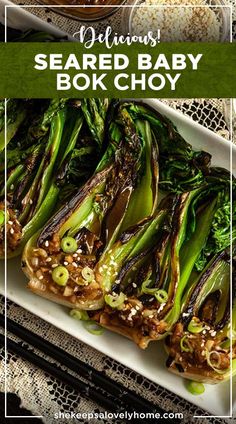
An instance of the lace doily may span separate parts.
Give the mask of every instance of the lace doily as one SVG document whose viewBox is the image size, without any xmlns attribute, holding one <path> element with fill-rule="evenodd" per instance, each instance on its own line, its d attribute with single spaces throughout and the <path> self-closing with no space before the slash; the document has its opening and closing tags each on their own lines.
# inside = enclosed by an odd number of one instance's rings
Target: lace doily
<svg viewBox="0 0 236 424">
<path fill-rule="evenodd" d="M 184 416 L 183 423 L 190 424 L 194 422 L 193 415 L 205 415 L 204 411 L 157 385 L 144 378 L 113 360 L 64 333 L 64 332 L 53 327 L 49 324 L 9 301 L 8 304 L 8 317 L 37 333 L 68 352 L 83 361 L 86 357 L 86 362 L 98 370 L 103 371 L 114 380 L 133 390 L 154 403 L 171 412 L 183 412 Z M 102 408 L 90 401 L 86 400 L 77 393 L 52 378 L 41 370 L 36 368 L 15 355 L 9 354 L 7 365 L 7 386 L 9 392 L 17 394 L 21 400 L 21 406 L 31 411 L 33 415 L 43 415 L 43 422 L 47 424 L 58 424 L 58 420 L 53 419 L 54 414 L 60 411 L 65 412 L 104 412 Z M 218 424 L 229 423 L 229 420 L 222 420 L 214 418 L 208 418 L 208 424 Z M 4 391 L 4 373 L 1 371 L 0 382 L 0 390 Z M 72 424 L 80 422 L 86 424 L 88 423 L 83 420 L 74 420 L 72 419 L 68 422 Z M 3 348 L 0 353 L 2 361 L 1 369 L 3 370 Z M 110 424 L 108 421 L 100 420 L 99 424 Z M 199 424 L 205 424 L 205 419 L 198 419 Z M 90 423 L 97 424 L 97 420 L 90 420 L 88 424 Z M 3 298 L 0 307 L 1 312 L 3 312 Z M 13 341 L 18 339 L 12 337 Z M 117 421 L 116 424 L 122 423 Z"/>
</svg>

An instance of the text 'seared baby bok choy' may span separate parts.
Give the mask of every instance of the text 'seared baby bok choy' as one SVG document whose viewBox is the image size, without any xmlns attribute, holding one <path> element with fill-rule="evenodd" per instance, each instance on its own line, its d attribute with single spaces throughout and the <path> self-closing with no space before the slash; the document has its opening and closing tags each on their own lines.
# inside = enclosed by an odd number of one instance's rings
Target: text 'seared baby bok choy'
<svg viewBox="0 0 236 424">
<path fill-rule="evenodd" d="M 107 147 L 93 175 L 77 192 L 73 197 L 68 200 L 48 222 L 39 234 L 35 235 L 27 244 L 24 253 L 25 271 L 30 279 L 29 286 L 33 291 L 74 308 L 87 309 L 101 309 L 104 305 L 104 296 L 107 291 L 107 285 L 100 275 L 99 259 L 104 257 L 112 251 L 112 247 L 120 235 L 124 231 L 131 225 L 135 225 L 147 216 L 149 221 L 157 206 L 158 172 L 158 152 L 156 140 L 147 121 L 137 119 L 133 120 L 128 110 L 124 107 L 112 102 L 108 111 L 105 126 Z M 101 129 L 92 119 L 90 124 L 92 133 L 96 139 Z M 111 276 L 115 280 L 119 270 L 114 267 L 110 270 Z M 141 235 L 147 226 L 141 223 Z"/>
<path fill-rule="evenodd" d="M 146 348 L 149 342 L 164 338 L 169 355 L 168 364 L 169 369 L 199 381 L 218 382 L 229 376 L 230 354 L 229 322 L 230 310 L 230 260 L 231 208 L 233 212 L 232 241 L 236 243 L 236 184 L 233 178 L 233 200 L 231 204 L 230 174 L 227 170 L 211 166 L 211 154 L 201 151 L 196 151 L 183 138 L 169 120 L 143 103 L 111 101 L 107 110 L 99 99 L 88 99 L 83 101 L 69 101 L 64 107 L 70 107 L 83 120 L 77 141 L 86 139 L 83 134 L 89 129 L 89 147 L 94 146 L 101 153 L 88 179 L 80 180 L 82 162 L 71 163 L 71 158 L 75 158 L 80 148 L 72 143 L 70 159 L 61 160 L 67 166 L 60 166 L 60 171 L 53 172 L 47 192 L 61 187 L 62 196 L 57 201 L 56 212 L 38 232 L 28 241 L 23 254 L 23 268 L 30 280 L 28 287 L 36 293 L 73 308 L 76 316 L 84 317 L 132 339 L 142 348 Z M 71 146 L 73 135 L 65 135 L 67 146 Z M 23 210 L 19 216 L 37 216 L 38 209 L 30 215 Z M 235 327 L 233 333 L 233 359 L 235 352 Z M 71 184 L 71 175 L 76 176 L 75 181 Z M 65 112 L 62 107 L 58 116 Z"/>
<path fill-rule="evenodd" d="M 71 197 L 86 180 L 91 176 L 100 159 L 103 141 L 102 121 L 104 126 L 107 107 L 107 101 L 87 102 L 83 104 L 79 101 L 66 99 L 58 100 L 29 100 L 20 103 L 9 101 L 7 107 L 8 124 L 7 129 L 7 172 L 6 191 L 7 204 L 5 210 L 4 159 L 5 154 L 4 149 L 0 154 L 0 256 L 4 257 L 5 235 L 4 226 L 6 222 L 7 248 L 8 257 L 14 256 L 20 253 L 28 239 L 36 233 L 47 221 L 65 198 Z M 97 120 L 100 127 L 99 133 L 95 139 L 94 130 L 90 131 L 88 120 L 89 116 L 95 127 Z"/>
</svg>

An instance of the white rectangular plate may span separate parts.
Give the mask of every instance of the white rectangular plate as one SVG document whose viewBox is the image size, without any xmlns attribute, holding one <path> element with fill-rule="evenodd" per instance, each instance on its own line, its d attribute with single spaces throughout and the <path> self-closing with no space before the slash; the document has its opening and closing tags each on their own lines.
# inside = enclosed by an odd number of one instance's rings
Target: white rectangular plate
<svg viewBox="0 0 236 424">
<path fill-rule="evenodd" d="M 121 336 L 112 333 L 106 330 L 104 334 L 98 337 L 90 334 L 86 331 L 81 323 L 71 318 L 68 313 L 68 309 L 37 296 L 26 289 L 27 281 L 20 269 L 20 259 L 13 259 L 8 262 L 7 283 L 7 294 L 8 298 L 64 331 L 93 347 L 160 385 L 164 387 L 207 411 L 213 415 L 228 415 L 230 412 L 230 397 L 229 392 L 230 386 L 228 382 L 213 386 L 206 385 L 206 389 L 204 394 L 199 396 L 193 396 L 186 390 L 183 379 L 168 372 L 165 366 L 166 355 L 163 346 L 162 342 L 152 342 L 146 351 L 142 351 L 132 342 Z M 163 114 L 170 118 L 177 127 L 180 133 L 197 149 L 204 149 L 212 154 L 212 164 L 230 169 L 230 143 L 188 118 L 157 100 L 144 100 L 149 104 Z M 232 145 L 233 163 L 236 164 L 236 148 Z M 4 285 L 2 280 L 0 287 L 0 292 L 4 295 Z M 3 263 L 1 263 L 0 268 L 1 275 L 4 275 Z"/>
<path fill-rule="evenodd" d="M 8 298 L 48 322 L 114 359 L 149 379 L 191 402 L 202 409 L 215 416 L 225 416 L 230 414 L 230 386 L 229 382 L 219 384 L 214 386 L 206 385 L 205 394 L 198 396 L 193 396 L 186 390 L 183 379 L 168 372 L 165 366 L 166 355 L 162 342 L 152 342 L 146 351 L 142 351 L 130 341 L 121 336 L 112 333 L 106 330 L 102 336 L 93 336 L 84 329 L 81 323 L 71 318 L 68 313 L 68 309 L 37 296 L 26 289 L 27 280 L 20 268 L 20 259 L 13 259 L 8 262 L 7 279 L 7 294 Z M 198 150 L 202 149 L 212 154 L 212 164 L 230 169 L 230 143 L 188 118 L 157 100 L 144 100 L 163 114 L 170 118 L 177 127 L 179 131 L 192 146 Z M 56 35 L 63 35 L 61 31 L 28 13 L 23 9 L 17 8 L 11 11 L 9 24 L 13 27 L 22 29 L 33 28 L 40 30 L 45 30 Z M 0 293 L 5 294 L 3 277 L 4 273 L 4 265 L 0 262 Z M 0 11 L 0 21 L 4 24 L 4 4 L 13 4 L 7 0 L 1 0 Z M 233 172 L 236 176 L 236 148 L 232 145 L 232 154 Z M 234 404 L 236 410 L 236 398 Z"/>
</svg>

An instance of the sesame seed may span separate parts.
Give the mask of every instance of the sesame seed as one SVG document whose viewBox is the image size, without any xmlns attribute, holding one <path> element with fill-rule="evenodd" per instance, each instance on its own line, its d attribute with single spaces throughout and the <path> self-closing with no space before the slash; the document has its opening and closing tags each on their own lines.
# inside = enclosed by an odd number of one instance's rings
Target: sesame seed
<svg viewBox="0 0 236 424">
<path fill-rule="evenodd" d="M 76 262 L 72 262 L 72 265 L 77 268 L 78 266 Z"/>
<path fill-rule="evenodd" d="M 14 234 L 14 229 L 12 227 L 10 230 L 11 235 L 12 234 Z"/>
<path fill-rule="evenodd" d="M 137 284 L 136 283 L 132 283 L 132 285 L 135 289 L 137 286 Z"/>
<path fill-rule="evenodd" d="M 213 3 L 203 0 L 189 0 L 188 5 L 199 6 L 197 7 L 191 7 L 183 9 L 178 7 L 178 6 L 183 4 L 183 0 L 170 0 L 166 1 L 160 0 L 145 0 L 139 8 L 134 13 L 132 21 L 132 30 L 135 35 L 143 36 L 147 34 L 150 28 L 158 28 L 161 35 L 161 41 L 169 42 L 178 41 L 203 41 L 207 42 L 212 41 L 219 41 L 220 39 L 221 19 L 218 18 L 218 13 L 209 6 Z M 157 11 L 156 9 L 150 9 L 144 6 L 156 6 L 160 4 L 165 4 L 173 6 L 177 5 L 177 7 L 165 7 Z M 153 35 L 157 36 L 157 32 L 154 30 Z"/>
<path fill-rule="evenodd" d="M 42 280 L 44 278 L 42 274 L 40 277 L 39 275 L 39 280 Z"/>
<path fill-rule="evenodd" d="M 33 204 L 33 200 L 31 199 L 29 199 L 29 204 L 33 205 L 31 204 Z"/>
<path fill-rule="evenodd" d="M 66 261 L 64 261 L 64 265 L 67 266 L 68 264 L 68 262 Z"/>
<path fill-rule="evenodd" d="M 50 258 L 49 256 L 46 260 L 46 262 L 51 262 L 52 260 L 51 256 Z"/>
<path fill-rule="evenodd" d="M 10 219 L 8 222 L 9 225 L 12 225 L 13 223 Z"/>
<path fill-rule="evenodd" d="M 75 252 L 73 255 L 74 258 L 77 258 L 78 256 L 77 252 L 76 254 Z"/>
<path fill-rule="evenodd" d="M 49 245 L 49 241 L 47 241 L 49 240 L 45 241 L 45 246 L 48 247 Z"/>
<path fill-rule="evenodd" d="M 58 266 L 58 264 L 52 264 L 51 267 L 54 268 Z"/>
<path fill-rule="evenodd" d="M 76 249 L 76 253 L 82 254 L 80 253 L 82 253 L 82 249 L 78 249 L 77 251 Z"/>
</svg>

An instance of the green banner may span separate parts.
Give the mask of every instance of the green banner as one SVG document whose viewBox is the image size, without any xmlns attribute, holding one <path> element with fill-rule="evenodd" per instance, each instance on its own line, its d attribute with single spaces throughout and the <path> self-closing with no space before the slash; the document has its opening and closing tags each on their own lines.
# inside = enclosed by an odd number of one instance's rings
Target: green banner
<svg viewBox="0 0 236 424">
<path fill-rule="evenodd" d="M 224 43 L 161 43 L 154 47 L 137 44 L 130 46 L 125 45 L 113 46 L 110 50 L 104 44 L 96 44 L 90 50 L 80 43 L 8 43 L 0 45 L 0 96 L 11 98 L 91 97 L 97 96 L 145 98 L 152 97 L 166 98 L 170 97 L 179 98 L 206 97 L 210 98 L 219 97 L 236 97 L 236 44 Z"/>
</svg>

